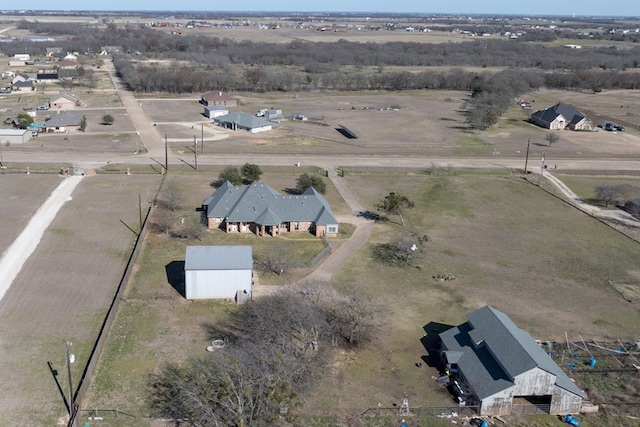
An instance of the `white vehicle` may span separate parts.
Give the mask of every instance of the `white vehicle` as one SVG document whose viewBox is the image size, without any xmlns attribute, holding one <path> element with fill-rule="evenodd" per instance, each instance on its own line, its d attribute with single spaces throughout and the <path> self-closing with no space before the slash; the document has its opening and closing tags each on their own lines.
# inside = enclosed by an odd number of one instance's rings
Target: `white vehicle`
<svg viewBox="0 0 640 427">
<path fill-rule="evenodd" d="M 267 114 L 268 110 L 266 109 L 261 109 L 254 115 L 258 117 L 263 117 Z"/>
</svg>

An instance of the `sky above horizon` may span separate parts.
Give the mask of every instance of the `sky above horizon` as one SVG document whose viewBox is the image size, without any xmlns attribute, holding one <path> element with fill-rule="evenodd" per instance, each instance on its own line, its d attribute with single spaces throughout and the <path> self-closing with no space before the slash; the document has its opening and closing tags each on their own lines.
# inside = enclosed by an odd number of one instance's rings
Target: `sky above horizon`
<svg viewBox="0 0 640 427">
<path fill-rule="evenodd" d="M 22 6 L 28 6 L 28 10 L 71 10 L 86 11 L 91 10 L 116 11 L 121 10 L 152 11 L 248 11 L 301 12 L 359 12 L 382 13 L 418 13 L 493 14 L 516 15 L 575 16 L 621 16 L 640 17 L 640 0 L 615 0 L 611 2 L 604 2 L 600 0 L 584 0 L 580 2 L 561 2 L 546 0 L 531 2 L 508 0 L 461 0 L 453 2 L 449 0 L 397 0 L 393 2 L 386 0 L 329 0 L 310 2 L 283 0 L 260 1 L 256 0 L 248 0 L 236 2 L 215 2 L 199 0 L 184 0 L 179 2 L 164 0 L 147 0 L 133 1 L 113 0 L 107 3 L 97 2 L 93 8 L 84 0 L 69 0 L 54 2 L 47 0 L 32 0 L 25 3 L 18 3 Z"/>
</svg>

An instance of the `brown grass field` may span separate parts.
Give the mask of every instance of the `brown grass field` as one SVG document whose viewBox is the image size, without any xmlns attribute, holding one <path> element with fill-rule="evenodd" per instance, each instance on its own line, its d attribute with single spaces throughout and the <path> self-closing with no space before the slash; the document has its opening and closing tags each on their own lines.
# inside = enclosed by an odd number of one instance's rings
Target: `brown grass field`
<svg viewBox="0 0 640 427">
<path fill-rule="evenodd" d="M 493 129 L 483 132 L 468 129 L 463 111 L 467 92 L 410 92 L 234 94 L 241 104 L 231 110 L 251 112 L 271 106 L 310 117 L 308 121 L 281 121 L 272 132 L 253 135 L 218 129 L 206 122 L 207 134 L 222 132 L 230 137 L 221 140 L 205 139 L 205 154 L 251 154 L 249 161 L 259 164 L 261 154 L 324 154 L 344 158 L 347 184 L 369 209 L 389 191 L 401 191 L 416 202 L 406 226 L 429 235 L 428 251 L 420 269 L 389 267 L 371 261 L 371 245 L 387 242 L 406 232 L 392 216 L 390 222 L 376 224 L 372 238 L 335 276 L 332 285 L 339 290 L 351 285 L 384 301 L 386 310 L 378 340 L 366 348 L 339 352 L 334 364 L 301 410 L 301 425 L 334 425 L 379 403 L 389 407 L 407 395 L 413 407 L 450 404 L 450 397 L 434 384 L 435 369 L 415 366 L 426 353 L 420 341 L 427 322 L 461 323 L 466 312 L 488 303 L 503 311 L 536 338 L 562 340 L 565 332 L 571 337 L 636 340 L 640 321 L 640 271 L 637 265 L 638 243 L 580 212 L 559 199 L 507 171 L 481 172 L 444 170 L 428 175 L 422 170 L 400 171 L 392 166 L 394 156 L 524 158 L 527 140 L 531 140 L 531 159 L 546 153 L 547 160 L 637 158 L 640 147 L 639 133 L 631 128 L 625 132 L 559 133 L 561 139 L 550 148 L 545 140 L 546 131 L 527 123 L 528 112 L 514 105 Z M 137 229 L 137 194 L 148 204 L 161 180 L 158 175 L 124 175 L 124 167 L 111 165 L 112 174 L 86 178 L 58 215 L 0 305 L 0 361 L 4 390 L 19 390 L 0 393 L 0 426 L 52 426 L 65 411 L 46 362 L 51 361 L 65 390 L 64 341 L 73 340 L 77 361 L 72 370 L 77 382 L 135 236 L 119 220 Z M 227 235 L 218 231 L 207 232 L 201 241 L 171 238 L 151 227 L 83 408 L 116 409 L 136 416 L 115 419 L 108 411 L 102 426 L 147 426 L 145 399 L 147 375 L 163 363 L 204 354 L 212 324 L 237 308 L 227 303 L 185 301 L 171 285 L 169 276 L 184 257 L 185 245 L 251 243 L 256 253 L 269 249 L 274 239 Z M 142 148 L 136 131 L 103 73 L 96 89 L 80 92 L 88 122 L 87 133 L 42 135 L 23 145 L 3 145 L 1 150 L 32 153 L 131 154 Z M 11 201 L 0 206 L 0 245 L 6 248 L 60 180 L 56 175 L 0 175 L 0 200 Z M 456 42 L 465 38 L 450 33 L 362 32 L 353 27 L 333 33 L 291 29 L 267 30 L 249 28 L 189 30 L 222 37 L 287 42 L 295 39 L 318 40 Z M 188 153 L 193 135 L 199 139 L 202 107 L 193 93 L 175 101 L 161 94 L 139 98 L 145 111 L 176 154 Z M 562 101 L 640 126 L 639 91 L 614 91 L 597 94 L 543 90 L 522 96 L 535 101 L 535 110 Z M 171 172 L 185 193 L 180 216 L 191 221 L 221 168 L 177 168 Z M 301 279 L 313 269 L 303 264 L 323 247 L 316 239 L 277 239 L 297 255 L 298 266 L 283 277 L 261 277 L 261 287 L 284 285 Z M 45 92 L 0 97 L 1 119 L 44 103 L 60 88 L 47 87 Z M 638 184 L 637 178 L 571 175 L 561 176 L 581 197 L 589 198 L 595 185 L 605 182 Z M 297 175 L 306 169 L 266 169 L 263 181 L 280 190 L 294 186 Z M 353 169 L 347 159 L 360 154 L 388 158 L 389 169 Z M 331 184 L 326 197 L 339 215 L 351 211 Z M 518 425 L 554 426 L 560 421 L 550 417 L 539 420 L 509 420 Z M 627 397 L 640 399 L 640 385 L 629 381 L 624 385 Z M 343 124 L 360 137 L 348 141 L 335 129 Z M 456 276 L 453 282 L 438 282 L 432 276 L 445 272 Z M 114 126 L 103 126 L 98 122 L 105 113 L 115 116 Z M 394 417 L 370 421 L 368 425 L 396 425 Z M 582 423 L 587 427 L 609 423 L 591 416 Z M 614 383 L 599 379 L 605 398 Z M 626 426 L 628 421 L 618 419 L 611 425 Z M 425 425 L 435 425 L 433 420 L 414 420 Z"/>
<path fill-rule="evenodd" d="M 375 344 L 355 351 L 341 351 L 332 367 L 300 412 L 326 425 L 334 417 L 353 416 L 379 404 L 390 406 L 408 396 L 413 407 L 450 404 L 449 396 L 434 384 L 435 369 L 415 366 L 427 354 L 421 343 L 424 325 L 432 321 L 453 324 L 463 322 L 465 313 L 487 303 L 509 314 L 515 322 L 539 339 L 563 341 L 565 331 L 573 338 L 635 340 L 640 319 L 639 299 L 625 302 L 614 285 L 618 283 L 640 291 L 640 273 L 636 266 L 638 244 L 524 180 L 506 173 L 466 173 L 428 176 L 418 171 L 392 172 L 355 170 L 344 178 L 365 206 L 372 207 L 387 192 L 401 190 L 416 202 L 406 226 L 429 234 L 428 250 L 420 269 L 388 267 L 371 262 L 370 245 L 386 242 L 405 231 L 392 216 L 390 222 L 377 224 L 369 244 L 359 251 L 335 277 L 333 284 L 338 290 L 353 284 L 364 293 L 372 294 L 385 303 L 384 326 Z M 147 425 L 144 397 L 146 376 L 164 361 L 181 360 L 190 355 L 203 355 L 206 344 L 212 337 L 208 327 L 235 307 L 224 303 L 184 300 L 167 281 L 167 267 L 183 258 L 186 244 L 253 244 L 256 251 L 266 242 L 253 236 L 232 236 L 213 230 L 198 242 L 169 239 L 160 232 L 151 233 L 106 347 L 86 405 L 90 408 L 118 409 L 137 417 L 109 421 L 109 425 Z M 208 183 L 215 169 L 195 174 L 183 172 L 174 177 L 185 190 L 184 216 L 195 215 L 187 206 L 196 206 L 212 190 Z M 278 189 L 291 186 L 299 170 L 266 172 L 263 180 Z M 447 271 L 457 278 L 450 282 L 438 282 L 431 277 Z M 296 272 L 284 277 L 280 284 L 303 277 Z M 335 204 L 335 190 L 331 187 L 327 197 Z M 601 420 L 595 418 L 583 425 L 600 425 Z M 578 183 L 581 177 L 571 176 Z"/>
<path fill-rule="evenodd" d="M 64 404 L 46 363 L 50 360 L 59 373 L 59 379 L 64 390 L 68 390 L 65 366 L 65 341 L 72 341 L 76 360 L 72 373 L 76 387 L 101 323 L 123 271 L 135 235 L 120 222 L 121 220 L 136 230 L 138 221 L 138 193 L 146 205 L 152 200 L 159 182 L 159 176 L 108 176 L 86 177 L 62 209 L 0 303 L 0 368 L 3 373 L 3 390 L 14 390 L 14 393 L 2 392 L 0 400 L 0 426 L 31 426 L 56 425 L 56 419 L 65 413 Z M 2 199 L 15 201 L 3 204 L 2 238 L 4 242 L 23 227 L 25 219 L 32 215 L 60 180 L 59 176 L 19 175 L 0 176 Z"/>
</svg>

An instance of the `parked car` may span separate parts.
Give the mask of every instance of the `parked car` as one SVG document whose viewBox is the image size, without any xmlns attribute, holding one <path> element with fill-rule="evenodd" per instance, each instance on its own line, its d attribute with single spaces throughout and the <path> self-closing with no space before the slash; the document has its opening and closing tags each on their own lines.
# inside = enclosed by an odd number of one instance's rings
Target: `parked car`
<svg viewBox="0 0 640 427">
<path fill-rule="evenodd" d="M 0 88 L 0 93 L 11 93 L 11 89 L 9 88 Z"/>
<path fill-rule="evenodd" d="M 615 129 L 618 131 L 625 131 L 625 130 L 624 126 L 620 125 L 616 125 L 618 126 L 615 126 Z"/>
<path fill-rule="evenodd" d="M 41 105 L 37 107 L 37 110 L 40 111 L 45 111 L 49 109 L 50 107 L 47 105 Z"/>
</svg>

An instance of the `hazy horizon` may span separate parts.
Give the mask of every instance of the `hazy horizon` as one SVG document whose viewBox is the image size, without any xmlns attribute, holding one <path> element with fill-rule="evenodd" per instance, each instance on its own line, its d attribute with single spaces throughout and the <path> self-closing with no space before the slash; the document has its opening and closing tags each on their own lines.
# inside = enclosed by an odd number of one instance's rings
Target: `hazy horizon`
<svg viewBox="0 0 640 427">
<path fill-rule="evenodd" d="M 183 0 L 180 9 L 175 9 L 176 2 L 164 0 L 153 1 L 147 0 L 133 2 L 116 0 L 93 9 L 88 7 L 85 1 L 75 0 L 53 3 L 49 0 L 33 0 L 26 4 L 28 8 L 9 8 L 1 10 L 15 12 L 23 11 L 64 12 L 199 12 L 264 13 L 337 13 L 376 14 L 420 14 L 487 15 L 544 16 L 569 17 L 573 16 L 588 17 L 640 17 L 640 3 L 636 0 L 619 0 L 614 4 L 593 0 L 585 0 L 579 3 L 559 3 L 549 0 L 540 0 L 536 2 L 514 2 L 510 0 L 486 0 L 482 2 L 467 0 L 455 2 L 439 0 L 435 1 L 398 0 L 392 3 L 380 0 L 352 0 L 347 2 L 336 0 L 292 5 L 290 1 L 280 0 L 272 0 L 267 10 L 263 1 L 251 0 L 212 7 L 211 3 L 200 0 Z"/>
</svg>

